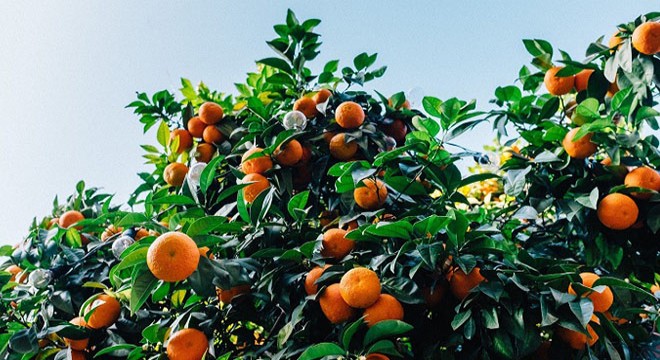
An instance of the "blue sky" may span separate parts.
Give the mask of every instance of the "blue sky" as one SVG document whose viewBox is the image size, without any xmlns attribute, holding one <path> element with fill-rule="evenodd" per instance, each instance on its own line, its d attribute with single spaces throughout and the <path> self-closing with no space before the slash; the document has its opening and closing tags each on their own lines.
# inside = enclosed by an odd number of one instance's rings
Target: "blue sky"
<svg viewBox="0 0 660 360">
<path fill-rule="evenodd" d="M 153 136 L 143 136 L 137 119 L 124 106 L 133 100 L 135 91 L 177 90 L 180 76 L 226 91 L 233 91 L 232 84 L 243 80 L 245 73 L 254 69 L 254 60 L 271 55 L 265 42 L 273 37 L 272 25 L 282 21 L 289 6 L 302 18 L 316 17 L 324 21 L 318 28 L 324 42 L 318 64 L 334 58 L 347 62 L 362 51 L 379 53 L 378 64 L 388 65 L 387 75 L 370 86 L 386 94 L 414 89 L 418 94 L 475 99 L 485 109 L 496 86 L 513 83 L 520 66 L 530 62 L 520 39 L 543 37 L 580 60 L 588 43 L 603 35 L 609 38 L 618 23 L 628 21 L 643 13 L 658 10 L 657 1 L 517 1 L 338 1 L 330 2 L 290 1 L 166 1 L 70 1 L 66 3 L 27 1 L 0 3 L 0 120 L 2 128 L 0 166 L 0 243 L 14 243 L 23 237 L 32 218 L 48 215 L 54 195 L 70 195 L 79 179 L 115 195 L 122 202 L 139 183 L 136 173 L 144 169 L 139 144 L 153 143 Z M 493 135 L 487 126 L 459 139 L 459 143 L 478 150 Z"/>
</svg>

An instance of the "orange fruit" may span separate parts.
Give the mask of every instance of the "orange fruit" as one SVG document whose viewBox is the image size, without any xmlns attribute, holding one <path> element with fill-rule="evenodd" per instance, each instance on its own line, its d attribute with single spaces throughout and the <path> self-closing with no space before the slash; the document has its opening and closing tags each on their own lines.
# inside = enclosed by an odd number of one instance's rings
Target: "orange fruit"
<svg viewBox="0 0 660 360">
<path fill-rule="evenodd" d="M 143 228 L 138 228 L 134 236 L 134 240 L 137 241 L 138 241 L 150 235 L 149 231 L 147 229 Z"/>
<path fill-rule="evenodd" d="M 197 146 L 195 154 L 195 158 L 198 162 L 209 163 L 215 154 L 216 150 L 215 146 L 206 143 L 202 143 Z"/>
<path fill-rule="evenodd" d="M 570 130 L 565 136 L 562 142 L 563 147 L 570 157 L 578 159 L 583 159 L 588 157 L 594 154 L 597 150 L 597 144 L 590 141 L 593 135 L 592 133 L 587 133 L 586 135 L 575 141 L 573 140 L 576 134 L 581 128 L 577 127 Z"/>
<path fill-rule="evenodd" d="M 304 166 L 308 164 L 312 158 L 312 152 L 310 146 L 306 145 L 302 147 L 302 155 L 300 159 L 294 166 L 299 167 L 300 167 Z"/>
<path fill-rule="evenodd" d="M 611 306 L 613 302 L 613 294 L 610 288 L 607 285 L 601 294 L 595 291 L 591 292 L 587 292 L 582 295 L 582 297 L 586 297 L 590 299 L 593 303 L 595 312 L 606 312 Z M 591 288 L 596 281 L 601 277 L 593 273 L 588 272 L 584 272 L 580 274 L 583 285 Z M 568 288 L 568 293 L 576 296 L 576 293 L 570 284 Z"/>
<path fill-rule="evenodd" d="M 210 248 L 206 246 L 205 246 L 198 248 L 198 249 L 200 256 L 202 256 L 208 258 L 213 258 L 213 254 L 209 254 Z"/>
<path fill-rule="evenodd" d="M 353 196 L 356 203 L 359 207 L 365 210 L 375 210 L 382 207 L 386 201 L 388 194 L 385 184 L 380 180 L 376 179 L 376 180 L 370 178 L 362 180 L 363 186 L 355 188 Z"/>
<path fill-rule="evenodd" d="M 292 166 L 299 162 L 302 158 L 303 154 L 303 148 L 299 141 L 294 139 L 283 145 L 278 146 L 274 153 L 275 160 L 282 165 L 287 166 Z"/>
<path fill-rule="evenodd" d="M 336 134 L 335 132 L 328 131 L 324 131 L 322 135 L 323 138 L 325 142 L 329 145 L 331 142 L 331 141 Z"/>
<path fill-rule="evenodd" d="M 352 308 L 344 301 L 340 293 L 339 284 L 332 284 L 324 290 L 319 299 L 319 303 L 322 311 L 328 320 L 333 324 L 339 324 L 348 321 L 356 315 L 356 309 Z"/>
<path fill-rule="evenodd" d="M 627 174 L 624 180 L 624 184 L 628 187 L 637 187 L 656 191 L 660 191 L 660 174 L 656 171 L 648 167 L 642 166 L 633 170 Z M 647 199 L 651 197 L 652 193 L 642 193 L 634 192 L 630 195 L 640 199 Z"/>
<path fill-rule="evenodd" d="M 204 129 L 203 134 L 203 138 L 204 142 L 211 144 L 216 144 L 220 143 L 224 141 L 224 136 L 216 126 L 208 126 Z"/>
<path fill-rule="evenodd" d="M 605 317 L 611 322 L 615 323 L 619 325 L 625 324 L 625 323 L 629 322 L 629 320 L 615 316 L 609 311 L 608 311 L 604 313 Z"/>
<path fill-rule="evenodd" d="M 360 105 L 352 101 L 348 101 L 344 102 L 338 106 L 335 112 L 335 119 L 338 125 L 345 129 L 353 129 L 359 127 L 364 122 L 365 116 L 364 111 Z"/>
<path fill-rule="evenodd" d="M 215 103 L 211 102 L 206 102 L 200 106 L 199 111 L 199 117 L 202 122 L 208 125 L 212 125 L 218 123 L 223 118 L 224 114 L 223 108 L 219 105 Z"/>
<path fill-rule="evenodd" d="M 346 238 L 347 231 L 345 230 L 335 228 L 327 230 L 323 235 L 321 255 L 325 257 L 331 257 L 337 260 L 341 259 L 348 255 L 355 245 L 355 242 Z"/>
<path fill-rule="evenodd" d="M 639 214 L 639 210 L 635 202 L 629 197 L 623 194 L 617 193 L 613 193 L 604 197 L 599 203 L 597 207 L 597 214 L 598 218 L 603 225 L 614 230 L 623 230 L 632 226 L 637 220 Z"/>
<path fill-rule="evenodd" d="M 159 279 L 168 282 L 175 282 L 184 280 L 190 276 L 197 268 L 199 263 L 200 254 L 196 244 L 188 235 L 180 232 L 168 232 L 159 236 L 149 247 L 147 255 L 147 263 L 148 267 L 154 276 Z"/>
<path fill-rule="evenodd" d="M 410 102 L 407 100 L 405 100 L 398 108 L 397 106 L 397 110 L 402 108 L 406 109 L 410 109 L 411 107 Z M 391 98 L 388 98 L 388 104 L 391 108 L 393 106 L 393 102 Z"/>
<path fill-rule="evenodd" d="M 482 282 L 486 279 L 481 275 L 479 267 L 475 267 L 469 274 L 465 274 L 465 272 L 459 268 L 455 269 L 450 275 L 450 289 L 452 293 L 457 299 L 462 300 L 466 298 L 472 289 L 478 286 Z"/>
<path fill-rule="evenodd" d="M 405 137 L 407 133 L 407 128 L 405 122 L 399 119 L 395 119 L 391 124 L 384 126 L 383 131 L 385 134 L 395 139 L 398 144 L 405 142 Z"/>
<path fill-rule="evenodd" d="M 622 38 L 617 36 L 617 34 L 621 31 L 617 30 L 613 33 L 613 34 L 609 40 L 608 45 L 612 52 L 620 47 L 620 45 L 623 41 L 623 39 Z"/>
<path fill-rule="evenodd" d="M 317 103 L 311 98 L 307 97 L 302 97 L 295 102 L 293 106 L 293 110 L 296 110 L 301 112 L 309 119 L 313 118 L 318 115 L 318 111 L 316 107 Z"/>
<path fill-rule="evenodd" d="M 75 340 L 73 339 L 64 338 L 65 344 L 69 347 L 74 350 L 85 350 L 87 347 L 89 342 L 89 338 Z M 76 317 L 70 321 L 71 324 L 82 327 L 88 326 L 83 317 Z"/>
<path fill-rule="evenodd" d="M 428 286 L 421 289 L 425 302 L 428 308 L 434 308 L 438 306 L 444 297 L 446 291 L 445 287 L 438 284 L 433 288 L 428 287 Z"/>
<path fill-rule="evenodd" d="M 327 264 L 324 267 L 316 266 L 306 274 L 304 282 L 304 288 L 307 295 L 315 295 L 318 291 L 318 286 L 316 282 L 327 268 L 331 266 Z"/>
<path fill-rule="evenodd" d="M 335 158 L 339 160 L 345 161 L 350 159 L 356 154 L 358 149 L 358 145 L 356 141 L 346 142 L 345 133 L 341 133 L 333 136 L 329 144 L 330 154 Z"/>
<path fill-rule="evenodd" d="M 319 104 L 324 103 L 332 96 L 332 92 L 330 90 L 323 88 L 318 91 L 312 98 L 316 104 Z"/>
<path fill-rule="evenodd" d="M 179 138 L 179 143 L 176 152 L 181 153 L 188 150 L 192 148 L 193 142 L 192 136 L 187 130 L 181 129 L 174 129 L 170 134 L 170 144 L 172 144 L 175 138 Z"/>
<path fill-rule="evenodd" d="M 367 355 L 365 360 L 389 360 L 391 359 L 387 356 L 382 354 L 376 353 L 372 353 Z"/>
<path fill-rule="evenodd" d="M 207 124 L 202 121 L 198 116 L 196 116 L 189 119 L 187 126 L 188 131 L 192 137 L 198 138 L 202 138 L 205 127 L 206 128 Z"/>
<path fill-rule="evenodd" d="M 208 339 L 202 331 L 192 328 L 188 328 L 175 332 L 169 339 L 167 345 L 167 356 L 169 360 L 202 360 L 208 349 Z"/>
<path fill-rule="evenodd" d="M 376 302 L 372 305 L 364 310 L 365 323 L 370 327 L 381 321 L 388 320 L 403 320 L 404 312 L 402 305 L 396 298 L 388 294 L 381 294 Z"/>
<path fill-rule="evenodd" d="M 587 324 L 587 331 L 589 335 L 579 332 L 562 327 L 558 327 L 555 332 L 559 337 L 573 349 L 578 350 L 584 350 L 588 344 L 589 348 L 594 345 L 597 341 L 599 337 L 591 325 Z M 600 324 L 599 318 L 592 314 L 591 321 Z"/>
<path fill-rule="evenodd" d="M 617 83 L 616 78 L 615 81 L 611 83 L 608 89 L 606 96 L 611 97 L 612 97 L 620 90 Z"/>
<path fill-rule="evenodd" d="M 358 228 L 359 226 L 358 222 L 355 220 L 353 220 L 340 226 L 341 229 L 344 229 L 348 231 L 349 232 L 353 230 Z"/>
<path fill-rule="evenodd" d="M 563 77 L 559 77 L 555 75 L 564 67 L 553 67 L 546 72 L 544 79 L 544 83 L 549 93 L 553 95 L 563 95 L 569 93 L 573 89 L 575 80 L 573 76 Z"/>
<path fill-rule="evenodd" d="M 340 294 L 349 306 L 356 308 L 366 308 L 372 305 L 379 299 L 381 291 L 381 285 L 378 275 L 372 270 L 362 267 L 358 267 L 350 270 L 342 276 L 340 283 Z"/>
<path fill-rule="evenodd" d="M 170 164 L 165 168 L 163 173 L 163 177 L 166 183 L 172 186 L 178 187 L 182 185 L 185 179 L 186 175 L 188 171 L 188 167 L 182 163 L 175 162 Z"/>
<path fill-rule="evenodd" d="M 68 228 L 80 221 L 84 220 L 85 219 L 84 215 L 80 212 L 75 210 L 70 210 L 61 215 L 59 219 L 59 226 L 62 228 Z M 83 227 L 76 227 L 76 229 L 80 229 Z"/>
<path fill-rule="evenodd" d="M 70 355 L 71 353 L 71 359 L 74 360 L 86 360 L 87 358 L 86 354 L 85 353 L 81 351 L 71 350 Z"/>
<path fill-rule="evenodd" d="M 23 270 L 23 269 L 16 265 L 13 265 L 13 264 L 9 266 L 3 271 L 9 272 L 11 274 L 10 281 L 22 282 L 21 281 L 23 279 L 16 280 L 19 273 L 20 274 Z M 21 278 L 24 277 L 23 275 Z"/>
<path fill-rule="evenodd" d="M 637 27 L 632 34 L 632 44 L 634 48 L 642 54 L 653 55 L 660 52 L 660 23 L 656 22 L 645 22 Z"/>
<path fill-rule="evenodd" d="M 575 80 L 574 84 L 576 91 L 580 92 L 586 90 L 588 86 L 588 82 L 590 77 L 594 71 L 595 70 L 589 69 L 584 69 L 579 72 L 579 73 L 575 75 Z"/>
<path fill-rule="evenodd" d="M 652 285 L 650 289 L 651 293 L 655 295 L 658 292 L 660 292 L 660 286 L 657 284 L 653 284 L 655 285 Z"/>
<path fill-rule="evenodd" d="M 86 326 L 92 329 L 99 329 L 111 326 L 118 320 L 121 310 L 121 306 L 118 300 L 106 294 L 101 294 L 96 297 L 88 306 L 85 310 L 85 318 L 87 318 L 87 314 L 92 313 L 88 318 Z"/>
<path fill-rule="evenodd" d="M 110 237 L 120 233 L 123 231 L 123 227 L 115 227 L 117 226 L 111 224 L 102 232 L 101 236 L 101 240 L 104 241 L 108 239 Z"/>
<path fill-rule="evenodd" d="M 235 297 L 240 295 L 249 293 L 251 290 L 250 284 L 244 284 L 242 285 L 238 285 L 233 287 L 228 290 L 224 290 L 220 288 L 216 289 L 216 291 L 219 301 L 225 304 L 230 304 Z"/>
<path fill-rule="evenodd" d="M 323 210 L 320 215 L 319 217 L 321 226 L 324 227 L 328 226 L 331 223 L 338 217 L 338 215 L 337 211 L 335 211 Z"/>
<path fill-rule="evenodd" d="M 266 155 L 256 157 L 249 159 L 247 158 L 254 154 L 263 152 L 263 149 L 258 147 L 254 147 L 245 152 L 242 157 L 242 161 L 241 168 L 243 173 L 247 174 L 256 173 L 263 174 L 272 168 L 273 164 L 271 158 Z"/>
<path fill-rule="evenodd" d="M 252 184 L 248 185 L 242 189 L 243 195 L 244 200 L 248 203 L 252 203 L 257 197 L 261 192 L 270 187 L 270 181 L 262 175 L 257 173 L 253 173 L 243 176 L 242 183 L 254 182 Z"/>
</svg>

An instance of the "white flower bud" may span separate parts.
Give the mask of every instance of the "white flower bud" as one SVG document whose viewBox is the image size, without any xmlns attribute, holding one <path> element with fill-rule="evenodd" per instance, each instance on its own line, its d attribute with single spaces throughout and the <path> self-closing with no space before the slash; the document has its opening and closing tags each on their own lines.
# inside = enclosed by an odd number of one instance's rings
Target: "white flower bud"
<svg viewBox="0 0 660 360">
<path fill-rule="evenodd" d="M 187 174 L 188 178 L 188 182 L 192 184 L 193 185 L 198 186 L 203 170 L 206 168 L 207 164 L 203 162 L 199 162 L 194 164 L 189 168 L 189 170 Z"/>
<path fill-rule="evenodd" d="M 307 123 L 307 119 L 305 115 L 300 111 L 294 110 L 295 111 L 288 112 L 285 116 L 283 120 L 283 124 L 284 128 L 288 130 L 290 129 L 305 130 Z"/>
<path fill-rule="evenodd" d="M 122 253 L 135 242 L 130 236 L 125 235 L 115 240 L 112 246 L 112 251 L 115 257 L 118 259 L 120 258 Z"/>
<path fill-rule="evenodd" d="M 50 270 L 44 269 L 37 269 L 30 273 L 28 280 L 29 284 L 34 287 L 38 289 L 43 289 L 49 285 L 53 278 L 53 274 Z"/>
</svg>

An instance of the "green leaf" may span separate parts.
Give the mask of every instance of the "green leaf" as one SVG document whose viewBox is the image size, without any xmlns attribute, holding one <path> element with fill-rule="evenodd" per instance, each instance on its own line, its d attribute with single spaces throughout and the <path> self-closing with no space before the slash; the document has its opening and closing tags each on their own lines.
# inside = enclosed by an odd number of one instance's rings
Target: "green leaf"
<svg viewBox="0 0 660 360">
<path fill-rule="evenodd" d="M 134 267 L 131 284 L 130 305 L 131 313 L 135 314 L 149 298 L 152 292 L 156 287 L 159 281 L 158 279 L 154 277 L 150 270 L 145 266 Z"/>
<path fill-rule="evenodd" d="M 218 156 L 211 160 L 207 165 L 202 172 L 200 176 L 200 188 L 203 193 L 207 192 L 215 177 L 217 169 L 219 163 L 224 160 L 225 156 Z"/>
<path fill-rule="evenodd" d="M 135 250 L 125 256 L 119 264 L 115 266 L 115 271 L 118 271 L 135 266 L 143 264 L 146 264 L 146 260 L 148 251 L 148 247 L 146 246 Z"/>
<path fill-rule="evenodd" d="M 195 220 L 197 221 L 193 222 L 187 230 L 187 235 L 191 237 L 208 234 L 227 222 L 227 218 L 220 216 L 208 216 Z"/>
<path fill-rule="evenodd" d="M 302 353 L 298 360 L 311 360 L 320 359 L 327 356 L 338 356 L 345 355 L 346 351 L 344 350 L 336 344 L 332 343 L 325 342 L 310 346 Z"/>
<path fill-rule="evenodd" d="M 422 104 L 425 111 L 430 115 L 436 117 L 440 117 L 442 116 L 440 108 L 443 103 L 440 99 L 434 97 L 426 96 L 422 99 Z"/>
<path fill-rule="evenodd" d="M 157 139 L 158 143 L 164 147 L 167 147 L 170 137 L 170 130 L 166 122 L 165 121 L 161 121 L 157 133 Z"/>
<path fill-rule="evenodd" d="M 287 209 L 290 215 L 295 219 L 299 219 L 299 215 L 296 211 L 296 209 L 304 209 L 308 201 L 309 195 L 309 191 L 304 191 L 297 194 L 291 198 L 288 204 Z"/>
<path fill-rule="evenodd" d="M 457 314 L 456 314 L 451 323 L 452 328 L 453 330 L 457 330 L 459 328 L 470 318 L 472 314 L 472 309 L 467 309 L 469 310 L 461 312 Z"/>
<path fill-rule="evenodd" d="M 412 330 L 413 326 L 399 320 L 386 320 L 377 323 L 370 328 L 365 335 L 363 343 L 363 347 L 366 347 L 372 344 L 381 339 L 389 337 L 393 337 L 404 334 Z"/>
<path fill-rule="evenodd" d="M 293 72 L 290 65 L 284 60 L 279 58 L 263 58 L 265 59 L 258 60 L 257 63 L 260 63 L 265 65 L 270 66 L 283 71 L 291 75 L 293 74 Z"/>
<path fill-rule="evenodd" d="M 528 52 L 534 57 L 538 57 L 542 55 L 549 55 L 551 59 L 553 53 L 553 49 L 551 44 L 547 41 L 539 39 L 523 39 L 523 43 Z"/>
<path fill-rule="evenodd" d="M 341 337 L 342 346 L 347 349 L 349 348 L 354 335 L 364 323 L 363 319 L 361 318 L 356 321 L 345 327 L 342 332 Z"/>
<path fill-rule="evenodd" d="M 192 205 L 196 204 L 195 200 L 187 196 L 181 195 L 168 195 L 156 199 L 152 199 L 149 204 L 156 205 Z"/>
<path fill-rule="evenodd" d="M 643 289 L 621 279 L 612 277 L 600 277 L 592 286 L 592 288 L 597 286 L 604 285 L 610 286 L 614 288 L 620 288 L 632 291 L 633 292 L 638 295 L 641 295 L 646 298 L 650 301 L 656 301 L 654 295 L 644 289 Z"/>
<path fill-rule="evenodd" d="M 412 239 L 413 227 L 408 221 L 402 220 L 403 221 L 390 222 L 379 222 L 378 224 L 370 226 L 366 229 L 366 232 L 376 236 L 400 238 L 406 240 Z"/>
</svg>

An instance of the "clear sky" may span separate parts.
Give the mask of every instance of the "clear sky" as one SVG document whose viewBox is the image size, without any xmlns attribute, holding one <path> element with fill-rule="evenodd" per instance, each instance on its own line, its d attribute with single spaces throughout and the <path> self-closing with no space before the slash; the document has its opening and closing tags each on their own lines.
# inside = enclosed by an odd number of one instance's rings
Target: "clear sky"
<svg viewBox="0 0 660 360">
<path fill-rule="evenodd" d="M 116 199 L 123 202 L 139 183 L 136 173 L 144 169 L 139 144 L 154 143 L 153 136 L 144 137 L 136 117 L 124 106 L 134 99 L 135 91 L 177 90 L 180 76 L 196 82 L 203 80 L 213 88 L 232 92 L 232 84 L 243 80 L 245 73 L 254 69 L 254 60 L 272 55 L 265 42 L 273 37 L 272 25 L 282 22 L 289 6 L 302 18 L 316 17 L 324 21 L 318 28 L 324 39 L 319 63 L 336 58 L 346 62 L 362 51 L 379 53 L 378 63 L 388 65 L 386 76 L 370 85 L 386 94 L 417 88 L 417 93 L 441 97 L 475 98 L 485 108 L 496 86 L 513 83 L 521 65 L 530 62 L 522 44 L 522 38 L 544 38 L 581 60 L 588 43 L 605 34 L 608 39 L 618 24 L 659 8 L 657 0 L 601 1 L 321 1 L 85 1 L 26 1 L 0 2 L 0 135 L 0 244 L 15 242 L 23 237 L 32 218 L 48 215 L 55 194 L 63 197 L 73 192 L 79 178 L 116 195 Z M 477 149 L 493 136 L 487 126 L 459 139 L 461 144 Z"/>
</svg>

